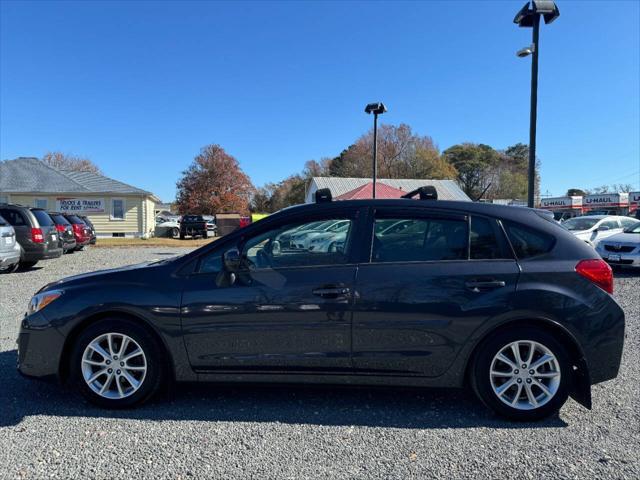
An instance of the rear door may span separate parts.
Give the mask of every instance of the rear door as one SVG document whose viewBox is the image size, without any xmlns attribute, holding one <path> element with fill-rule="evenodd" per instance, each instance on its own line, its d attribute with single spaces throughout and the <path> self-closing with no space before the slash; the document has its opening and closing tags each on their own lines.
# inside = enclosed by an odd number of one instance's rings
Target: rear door
<svg viewBox="0 0 640 480">
<path fill-rule="evenodd" d="M 359 266 L 356 288 L 353 327 L 353 358 L 355 371 L 362 374 L 436 376 L 444 373 L 474 330 L 489 319 L 509 310 L 511 296 L 515 291 L 519 269 L 508 249 L 500 226 L 495 219 L 458 213 L 427 212 L 422 208 L 379 208 L 372 212 L 370 225 L 372 242 L 370 261 Z"/>
</svg>

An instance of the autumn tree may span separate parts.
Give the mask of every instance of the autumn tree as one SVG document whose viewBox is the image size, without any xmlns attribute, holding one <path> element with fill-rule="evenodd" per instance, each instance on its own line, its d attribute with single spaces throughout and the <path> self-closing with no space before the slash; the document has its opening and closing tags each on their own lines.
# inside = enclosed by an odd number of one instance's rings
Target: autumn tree
<svg viewBox="0 0 640 480">
<path fill-rule="evenodd" d="M 48 165 L 59 170 L 66 170 L 88 172 L 99 174 L 102 174 L 100 168 L 89 159 L 85 157 L 77 156 L 63 153 L 59 151 L 52 152 L 48 152 L 43 156 L 42 161 Z"/>
<path fill-rule="evenodd" d="M 187 170 L 183 172 L 182 177 L 177 183 L 177 193 L 176 202 L 179 213 L 186 214 L 244 213 L 248 213 L 249 202 L 254 192 L 254 188 L 249 178 L 241 169 L 237 160 L 232 156 L 226 153 L 222 147 L 215 144 L 204 146 Z"/>
<path fill-rule="evenodd" d="M 409 125 L 401 124 L 397 126 L 382 124 L 378 132 L 378 174 L 380 178 L 411 178 L 452 179 L 456 178 L 457 172 L 451 164 L 441 158 L 438 148 L 429 136 L 422 136 L 414 133 Z M 344 177 L 372 177 L 372 162 L 373 130 L 370 130 L 330 162 L 327 168 L 329 175 Z"/>
</svg>

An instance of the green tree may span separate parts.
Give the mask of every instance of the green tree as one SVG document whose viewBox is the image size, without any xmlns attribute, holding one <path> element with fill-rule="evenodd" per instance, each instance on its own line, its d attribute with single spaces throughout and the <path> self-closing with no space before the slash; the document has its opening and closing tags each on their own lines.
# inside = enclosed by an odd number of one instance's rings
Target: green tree
<svg viewBox="0 0 640 480">
<path fill-rule="evenodd" d="M 587 194 L 586 191 L 583 190 L 578 188 L 570 188 L 569 190 L 568 188 L 566 195 L 569 196 L 583 196 Z"/>
<path fill-rule="evenodd" d="M 456 168 L 458 182 L 465 193 L 473 199 L 478 198 L 487 187 L 494 181 L 495 169 L 500 160 L 500 156 L 497 151 L 487 145 L 483 144 L 463 143 L 465 144 L 454 145 L 443 152 L 443 158 Z"/>
</svg>

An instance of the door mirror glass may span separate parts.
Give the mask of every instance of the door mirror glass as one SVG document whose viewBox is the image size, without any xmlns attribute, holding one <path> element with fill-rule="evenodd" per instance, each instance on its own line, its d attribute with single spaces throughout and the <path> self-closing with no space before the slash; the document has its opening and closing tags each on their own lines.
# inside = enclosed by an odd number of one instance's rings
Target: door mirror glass
<svg viewBox="0 0 640 480">
<path fill-rule="evenodd" d="M 240 269 L 241 261 L 240 253 L 237 248 L 233 248 L 225 252 L 224 257 L 224 265 L 225 269 L 229 272 L 235 272 Z"/>
</svg>

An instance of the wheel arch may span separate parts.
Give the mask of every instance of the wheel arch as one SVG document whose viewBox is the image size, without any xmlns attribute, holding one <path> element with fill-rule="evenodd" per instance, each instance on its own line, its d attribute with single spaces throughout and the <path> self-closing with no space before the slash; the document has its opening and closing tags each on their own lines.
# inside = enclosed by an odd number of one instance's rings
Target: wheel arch
<svg viewBox="0 0 640 480">
<path fill-rule="evenodd" d="M 548 318 L 540 317 L 522 319 L 515 319 L 504 322 L 485 332 L 476 342 L 471 353 L 467 358 L 464 373 L 464 380 L 467 385 L 471 384 L 471 371 L 478 352 L 484 343 L 490 336 L 503 331 L 525 327 L 541 328 L 550 333 L 565 347 L 568 353 L 573 367 L 572 376 L 573 383 L 571 397 L 586 408 L 591 410 L 591 383 L 588 365 L 583 351 L 576 337 L 567 329 L 559 323 Z"/>
<path fill-rule="evenodd" d="M 95 313 L 83 319 L 75 325 L 66 337 L 61 355 L 58 369 L 60 381 L 64 384 L 69 377 L 70 369 L 70 358 L 73 345 L 79 336 L 87 327 L 96 322 L 106 318 L 114 318 L 127 319 L 135 322 L 141 326 L 155 339 L 162 350 L 165 360 L 165 368 L 169 378 L 172 382 L 175 378 L 175 367 L 171 351 L 160 334 L 151 324 L 148 320 L 141 316 L 127 311 L 117 310 L 108 310 Z"/>
</svg>

